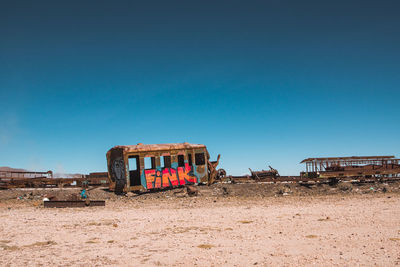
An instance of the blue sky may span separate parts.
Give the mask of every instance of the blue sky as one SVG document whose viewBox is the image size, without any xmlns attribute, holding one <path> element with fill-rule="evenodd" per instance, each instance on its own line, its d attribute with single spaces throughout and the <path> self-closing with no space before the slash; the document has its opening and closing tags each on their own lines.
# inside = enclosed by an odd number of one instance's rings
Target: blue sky
<svg viewBox="0 0 400 267">
<path fill-rule="evenodd" d="M 248 173 L 248 168 L 261 169 L 271 165 L 283 174 L 296 175 L 303 167 L 298 163 L 306 157 L 369 155 L 399 155 L 400 39 L 400 3 L 396 1 L 230 1 L 2 1 L 0 12 L 0 165 L 39 170 L 86 173 L 106 170 L 106 151 L 114 145 L 185 142 L 206 144 L 213 159 L 220 153 L 222 167 L 232 174 Z"/>
</svg>

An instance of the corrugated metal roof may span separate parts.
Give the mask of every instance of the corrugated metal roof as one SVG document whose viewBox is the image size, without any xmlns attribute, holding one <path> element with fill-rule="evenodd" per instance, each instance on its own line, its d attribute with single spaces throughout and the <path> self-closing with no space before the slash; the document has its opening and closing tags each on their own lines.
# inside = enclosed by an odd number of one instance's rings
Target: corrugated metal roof
<svg viewBox="0 0 400 267">
<path fill-rule="evenodd" d="M 181 143 L 159 144 L 142 144 L 140 143 L 136 145 L 116 146 L 109 150 L 120 148 L 119 149 L 123 148 L 122 149 L 126 152 L 134 152 L 155 151 L 175 150 L 184 149 L 189 149 L 206 148 L 206 146 L 201 144 L 191 144 L 186 142 L 185 143 Z"/>
<path fill-rule="evenodd" d="M 353 156 L 349 157 L 335 157 L 317 158 L 309 158 L 305 159 L 299 163 L 303 163 L 315 161 L 334 161 L 353 160 L 372 160 L 377 159 L 375 160 L 389 159 L 393 159 L 396 157 L 394 156 Z"/>
</svg>

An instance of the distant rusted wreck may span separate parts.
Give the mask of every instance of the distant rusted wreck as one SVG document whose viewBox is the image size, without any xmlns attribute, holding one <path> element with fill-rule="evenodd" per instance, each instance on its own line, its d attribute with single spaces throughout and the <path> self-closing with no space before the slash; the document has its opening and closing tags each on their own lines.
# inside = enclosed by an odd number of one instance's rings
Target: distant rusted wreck
<svg viewBox="0 0 400 267">
<path fill-rule="evenodd" d="M 255 180 L 262 181 L 262 180 L 275 179 L 280 177 L 279 172 L 275 169 L 270 166 L 269 165 L 270 170 L 254 171 L 253 170 L 249 168 L 251 175 L 250 177 Z"/>
<path fill-rule="evenodd" d="M 184 143 L 164 144 L 142 144 L 140 143 L 136 145 L 122 146 L 116 146 L 110 149 L 107 153 L 108 176 L 111 190 L 118 194 L 125 192 L 175 187 L 190 184 L 194 184 L 205 183 L 210 184 L 214 182 L 217 177 L 218 173 L 216 169 L 220 156 L 219 154 L 217 161 L 211 162 L 209 160 L 210 156 L 205 145 Z"/>
<path fill-rule="evenodd" d="M 91 186 L 108 186 L 107 173 L 102 172 L 92 173 L 88 175 L 78 174 L 72 175 L 73 177 L 64 178 L 60 177 L 54 178 L 52 171 L 43 172 L 33 171 L 18 171 L 11 170 L 7 171 L 0 171 L 0 189 L 23 188 L 33 188 L 70 187 L 81 187 L 84 182 Z"/>
<path fill-rule="evenodd" d="M 300 173 L 301 177 L 308 178 L 332 178 L 339 179 L 343 178 L 364 179 L 375 178 L 373 179 L 386 178 L 394 178 L 400 176 L 400 159 L 398 159 L 393 156 L 353 156 L 351 157 L 339 157 L 317 158 L 308 158 L 300 162 L 306 164 L 306 171 Z"/>
</svg>

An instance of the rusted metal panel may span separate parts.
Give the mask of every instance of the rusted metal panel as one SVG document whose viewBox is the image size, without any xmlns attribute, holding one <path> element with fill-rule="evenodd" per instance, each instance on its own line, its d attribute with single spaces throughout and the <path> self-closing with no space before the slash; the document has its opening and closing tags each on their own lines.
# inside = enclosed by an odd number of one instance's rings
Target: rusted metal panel
<svg viewBox="0 0 400 267">
<path fill-rule="evenodd" d="M 83 201 L 79 200 L 75 201 L 70 201 L 44 201 L 44 207 L 49 208 L 59 208 L 78 207 L 86 207 L 101 206 L 105 206 L 105 201 L 101 200 L 97 200 Z"/>
<path fill-rule="evenodd" d="M 86 180 L 89 186 L 109 186 L 108 172 L 94 172 L 84 176 L 84 180 Z"/>
<path fill-rule="evenodd" d="M 141 152 L 160 151 L 178 150 L 180 149 L 184 150 L 191 149 L 205 148 L 205 145 L 198 144 L 182 143 L 159 144 L 142 144 L 140 143 L 136 145 L 118 146 L 113 147 L 118 149 L 118 148 L 122 149 L 126 152 Z"/>
</svg>

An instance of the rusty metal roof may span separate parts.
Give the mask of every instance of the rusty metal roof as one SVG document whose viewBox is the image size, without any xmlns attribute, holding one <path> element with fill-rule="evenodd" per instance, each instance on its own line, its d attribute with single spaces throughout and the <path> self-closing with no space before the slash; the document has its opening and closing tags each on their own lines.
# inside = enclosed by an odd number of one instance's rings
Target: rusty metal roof
<svg viewBox="0 0 400 267">
<path fill-rule="evenodd" d="M 309 158 L 305 159 L 299 163 L 313 162 L 311 161 L 336 161 L 355 160 L 376 160 L 389 159 L 393 159 L 396 157 L 394 156 L 353 156 L 349 157 L 335 157 L 317 158 Z"/>
<path fill-rule="evenodd" d="M 155 151 L 161 151 L 172 150 L 187 149 L 191 149 L 206 148 L 206 146 L 201 144 L 192 144 L 185 142 L 184 143 L 180 143 L 160 144 L 142 144 L 140 143 L 136 145 L 116 146 L 111 149 L 121 149 L 121 148 L 126 152 L 134 152 Z"/>
</svg>

